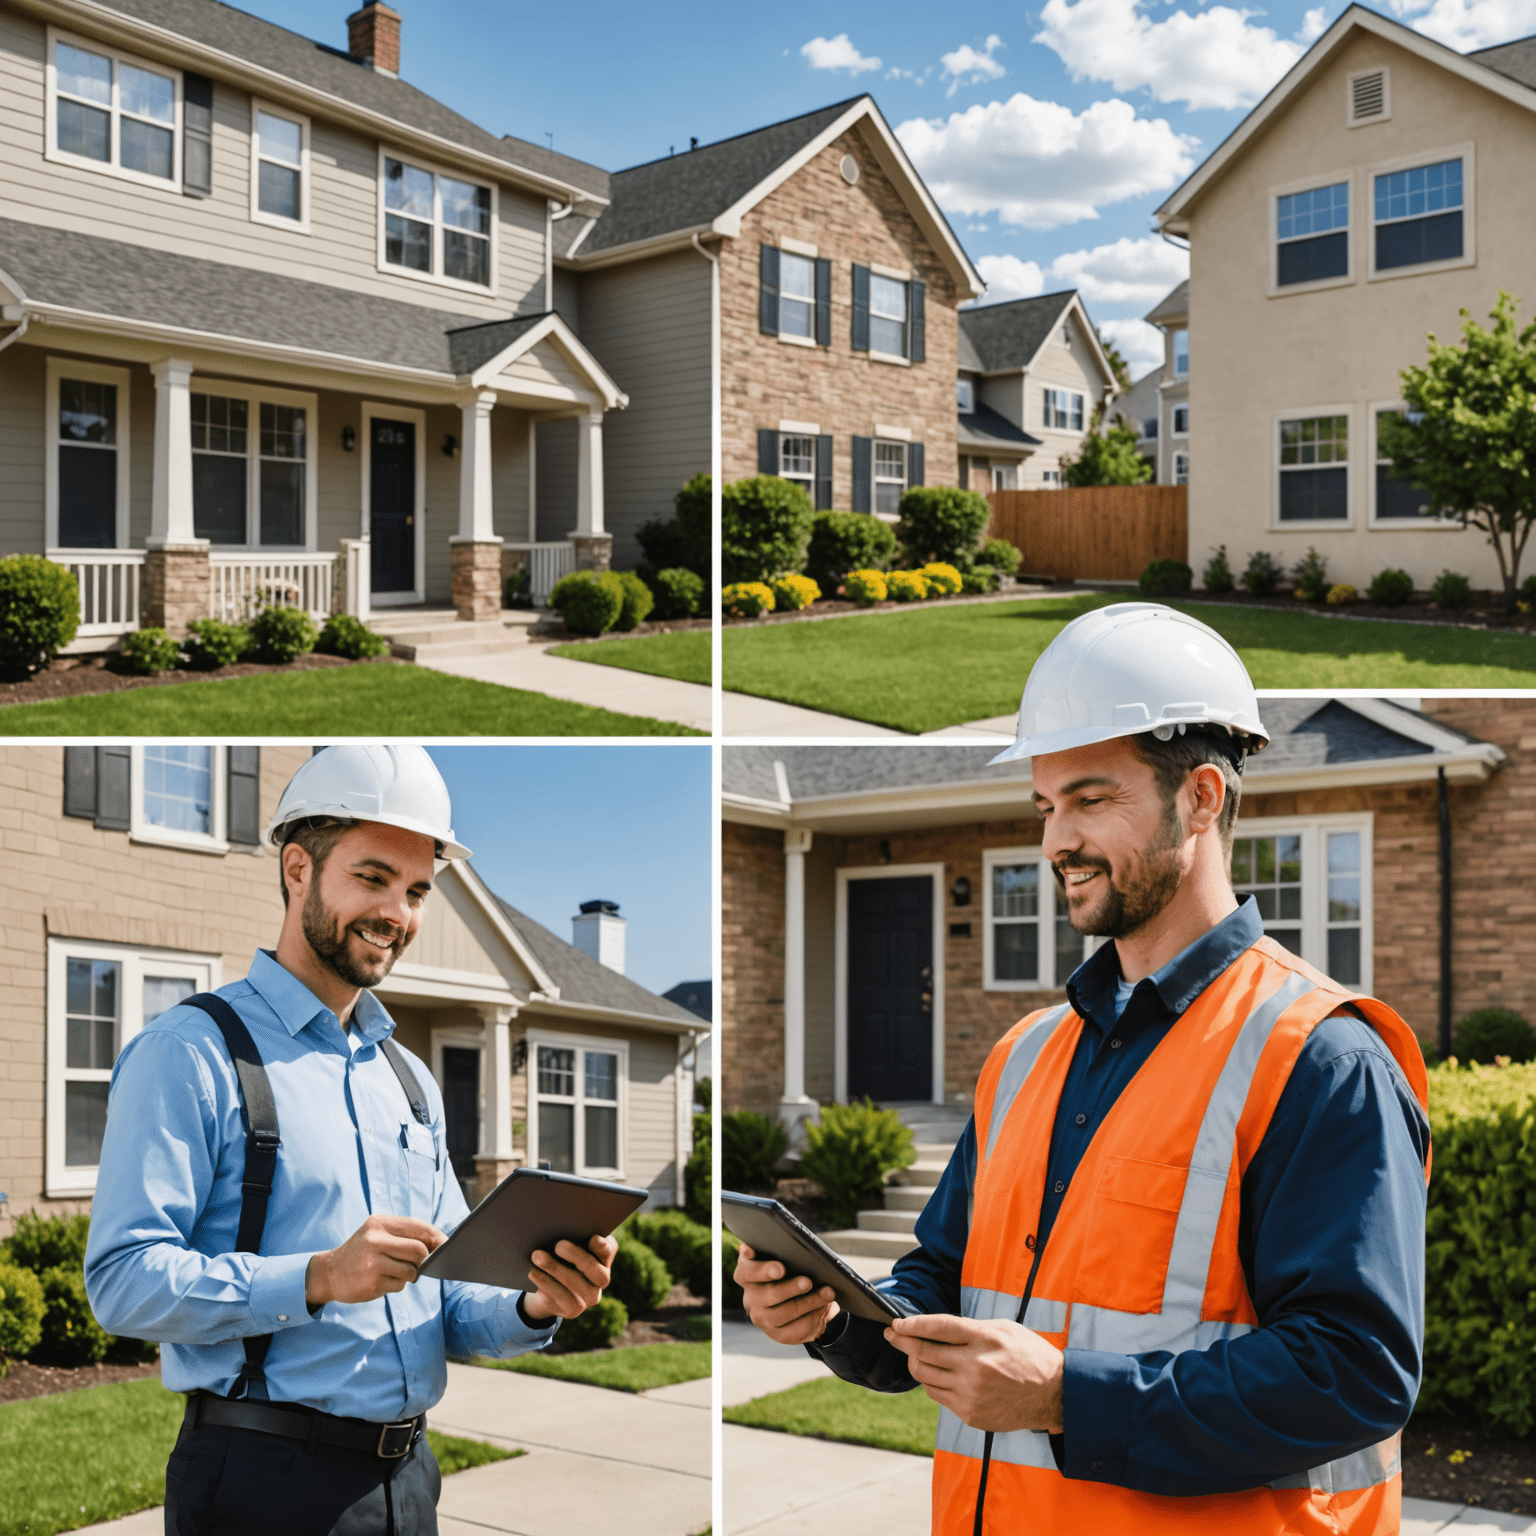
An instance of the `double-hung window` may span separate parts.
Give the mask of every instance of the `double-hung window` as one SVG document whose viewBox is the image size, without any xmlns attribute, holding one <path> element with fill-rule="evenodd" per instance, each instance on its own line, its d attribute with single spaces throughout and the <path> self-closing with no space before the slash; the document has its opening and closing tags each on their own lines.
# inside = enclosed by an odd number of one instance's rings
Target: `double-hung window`
<svg viewBox="0 0 1536 1536">
<path fill-rule="evenodd" d="M 908 444 L 901 442 L 876 439 L 873 448 L 874 508 L 876 513 L 897 513 L 907 486 L 907 462 Z"/>
<path fill-rule="evenodd" d="M 1349 182 L 1339 182 L 1276 197 L 1276 287 L 1283 287 L 1349 276 Z"/>
<path fill-rule="evenodd" d="M 984 902 L 984 990 L 1048 990 L 1061 987 L 1092 950 L 1092 943 L 1072 928 L 1049 861 L 1035 848 L 986 850 L 983 856 Z"/>
<path fill-rule="evenodd" d="M 887 361 L 901 359 L 913 363 L 925 362 L 925 306 L 926 284 L 921 280 L 859 264 L 852 265 L 851 349 Z"/>
<path fill-rule="evenodd" d="M 1345 521 L 1348 517 L 1348 453 L 1349 419 L 1346 413 L 1280 419 L 1278 424 L 1279 444 L 1279 521 L 1284 522 Z"/>
<path fill-rule="evenodd" d="M 314 396 L 222 386 L 215 390 L 194 390 L 191 395 L 194 532 L 214 545 L 288 548 L 307 547 L 312 520 L 315 462 L 312 427 L 315 407 Z"/>
<path fill-rule="evenodd" d="M 234 847 L 260 847 L 260 749 L 256 747 L 136 743 L 132 744 L 68 747 L 64 749 L 64 815 L 92 821 L 98 829 L 130 832 L 131 841 L 160 844 L 214 854 L 226 854 Z"/>
<path fill-rule="evenodd" d="M 1187 404 L 1174 405 L 1172 412 L 1172 430 L 1175 435 L 1187 435 L 1189 431 L 1189 408 Z"/>
<path fill-rule="evenodd" d="M 1046 387 L 1043 396 L 1043 425 L 1049 429 L 1082 431 L 1084 426 L 1084 398 L 1082 394 Z"/>
<path fill-rule="evenodd" d="M 387 155 L 382 155 L 381 264 L 384 268 L 484 290 L 493 290 L 495 188 L 478 185 Z"/>
<path fill-rule="evenodd" d="M 816 295 L 815 290 L 816 265 L 813 259 L 781 250 L 780 258 L 779 335 L 809 341 L 814 340 Z"/>
<path fill-rule="evenodd" d="M 1428 504 L 1428 492 L 1414 485 L 1411 480 L 1396 474 L 1391 456 L 1384 451 L 1383 424 L 1400 419 L 1405 413 L 1400 409 L 1386 409 L 1375 412 L 1376 447 L 1374 471 L 1375 475 L 1375 496 L 1374 519 L 1380 521 L 1420 520 L 1420 509 Z"/>
<path fill-rule="evenodd" d="M 586 1175 L 621 1174 L 624 1166 L 623 1133 L 623 1087 L 627 1074 L 627 1046 L 622 1042 L 588 1041 L 556 1036 L 529 1037 L 534 1079 L 531 1107 L 530 1144 L 539 1160 L 548 1162 L 553 1171 Z"/>
<path fill-rule="evenodd" d="M 110 549 L 124 546 L 127 536 L 129 473 L 129 370 L 51 357 L 47 364 L 48 392 L 47 472 L 45 478 L 47 541 L 49 549 Z"/>
<path fill-rule="evenodd" d="M 781 432 L 779 440 L 779 475 L 799 487 L 815 500 L 816 442 L 815 436 Z"/>
<path fill-rule="evenodd" d="M 908 284 L 872 272 L 870 279 L 870 351 L 896 357 L 907 357 Z"/>
<path fill-rule="evenodd" d="M 1462 259 L 1465 245 L 1463 159 L 1459 157 L 1374 175 L 1374 267 L 1377 272 Z"/>
<path fill-rule="evenodd" d="M 252 160 L 252 190 L 251 215 L 254 220 L 286 228 L 308 229 L 309 220 L 309 126 L 308 119 L 275 110 L 253 101 L 251 146 Z"/>
<path fill-rule="evenodd" d="M 134 59 L 108 46 L 51 36 L 51 67 L 48 74 L 49 158 L 108 170 L 127 178 L 174 189 L 180 178 L 181 77 L 177 72 Z"/>
</svg>

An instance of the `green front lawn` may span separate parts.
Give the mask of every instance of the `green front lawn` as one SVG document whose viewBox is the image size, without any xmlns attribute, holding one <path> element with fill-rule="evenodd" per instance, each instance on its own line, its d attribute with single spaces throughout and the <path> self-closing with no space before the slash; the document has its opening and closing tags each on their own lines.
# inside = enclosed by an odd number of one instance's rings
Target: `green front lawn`
<svg viewBox="0 0 1536 1536">
<path fill-rule="evenodd" d="M 255 675 L 223 681 L 196 681 L 0 708 L 0 734 L 16 736 L 345 736 L 613 736 L 706 734 L 681 725 L 634 716 L 411 666 L 378 666 Z"/>
<path fill-rule="evenodd" d="M 725 689 L 761 696 L 917 734 L 1015 712 L 1030 667 L 1049 642 L 1072 617 L 1134 594 L 1096 594 L 1005 603 L 939 606 L 895 613 L 736 629 L 723 633 L 723 680 Z M 1174 603 L 1223 635 L 1240 652 L 1258 689 L 1366 688 L 1414 692 L 1434 688 L 1505 690 L 1536 687 L 1536 637 L 1431 625 L 1349 620 L 1310 613 Z"/>
<path fill-rule="evenodd" d="M 623 668 L 707 686 L 711 683 L 711 633 L 707 630 L 692 630 L 635 638 L 616 638 L 548 647 L 548 654 L 586 662 Z"/>
<path fill-rule="evenodd" d="M 480 1366 L 583 1383 L 633 1393 L 708 1377 L 711 1373 L 712 1346 L 707 1343 L 660 1343 L 559 1355 L 530 1354 L 509 1359 L 475 1358 L 472 1363 Z"/>
<path fill-rule="evenodd" d="M 848 1442 L 929 1457 L 933 1456 L 940 1407 L 919 1388 L 900 1394 L 875 1393 L 829 1375 L 722 1411 L 726 1422 L 810 1437 Z"/>
</svg>

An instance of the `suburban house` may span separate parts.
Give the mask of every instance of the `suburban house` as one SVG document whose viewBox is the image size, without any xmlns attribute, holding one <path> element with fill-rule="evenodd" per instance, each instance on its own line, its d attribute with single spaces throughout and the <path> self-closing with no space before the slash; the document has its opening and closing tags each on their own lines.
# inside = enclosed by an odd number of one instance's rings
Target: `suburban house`
<svg viewBox="0 0 1536 1536">
<path fill-rule="evenodd" d="M 14 895 L 8 981 L 0 1022 L 6 1135 L 0 1149 L 0 1216 L 87 1210 L 95 1184 L 111 1067 L 126 1040 L 177 1000 L 242 977 L 257 947 L 274 944 L 282 919 L 277 858 L 258 839 L 286 783 L 308 753 L 301 747 L 141 745 L 7 747 L 0 754 L 5 813 L 0 838 Z M 443 1092 L 447 1151 L 472 1203 L 517 1165 L 547 1159 L 555 1168 L 646 1186 L 656 1206 L 683 1202 L 682 1169 L 692 1149 L 692 1079 L 684 1062 L 709 1026 L 624 975 L 624 921 L 611 902 L 583 903 L 569 943 L 497 897 L 466 862 L 442 866 L 417 940 L 376 992 L 398 1023 L 397 1040 L 427 1064 Z"/>
<path fill-rule="evenodd" d="M 1292 565 L 1311 544 L 1329 561 L 1330 577 L 1362 587 L 1383 567 L 1404 568 L 1423 589 L 1446 567 L 1468 575 L 1477 586 L 1498 586 L 1496 559 L 1481 533 L 1421 515 L 1424 494 L 1393 474 L 1378 452 L 1379 421 L 1402 408 L 1400 370 L 1427 361 L 1426 333 L 1459 343 L 1462 309 L 1484 322 L 1502 289 L 1524 300 L 1521 324 L 1530 322 L 1536 286 L 1536 248 L 1531 239 L 1530 167 L 1536 144 L 1536 41 L 1526 40 L 1462 55 L 1393 20 L 1352 4 L 1215 152 L 1157 211 L 1161 230 L 1191 245 L 1188 330 L 1202 365 L 1189 393 L 1192 449 L 1201 466 L 1188 503 L 1191 551 L 1226 542 L 1234 570 L 1261 548 Z"/>
<path fill-rule="evenodd" d="M 1108 415 L 1126 422 L 1138 431 L 1138 450 L 1153 468 L 1152 484 L 1189 484 L 1189 407 L 1188 280 L 1175 287 L 1144 319 L 1162 331 L 1165 350 L 1164 362 L 1136 381 L 1131 390 L 1116 399 Z"/>
<path fill-rule="evenodd" d="M 976 491 L 1052 488 L 1061 486 L 1061 461 L 1079 452 L 1099 407 L 1108 405 L 1117 387 L 1113 369 L 1078 293 L 1071 291 L 960 310 L 957 384 L 960 455 L 957 484 Z"/>
<path fill-rule="evenodd" d="M 722 1105 L 801 1119 L 822 1104 L 863 1097 L 898 1105 L 967 1106 L 989 1048 L 1020 1016 L 1064 1000 L 1063 981 L 1092 950 L 1057 911 L 1053 875 L 1040 853 L 1042 824 L 1032 805 L 1028 761 L 989 767 L 993 746 L 726 746 L 723 764 Z M 1525 806 L 1536 789 L 1536 700 L 1502 698 L 1424 699 L 1417 708 L 1381 699 L 1311 697 L 1261 700 L 1273 744 L 1248 762 L 1233 852 L 1234 889 L 1256 895 L 1269 934 L 1339 981 L 1386 1000 L 1427 1040 L 1478 1007 L 1502 1006 L 1536 1017 L 1536 884 L 1516 855 L 1527 839 Z"/>
</svg>

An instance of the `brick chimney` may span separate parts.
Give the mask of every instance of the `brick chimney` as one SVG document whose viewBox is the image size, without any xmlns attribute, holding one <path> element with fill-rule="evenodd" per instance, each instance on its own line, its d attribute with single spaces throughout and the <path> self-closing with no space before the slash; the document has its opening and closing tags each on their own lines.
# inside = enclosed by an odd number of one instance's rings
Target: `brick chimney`
<svg viewBox="0 0 1536 1536">
<path fill-rule="evenodd" d="M 349 55 L 354 59 L 381 73 L 398 77 L 400 61 L 400 13 L 377 0 L 364 0 L 362 7 L 347 18 Z"/>
</svg>

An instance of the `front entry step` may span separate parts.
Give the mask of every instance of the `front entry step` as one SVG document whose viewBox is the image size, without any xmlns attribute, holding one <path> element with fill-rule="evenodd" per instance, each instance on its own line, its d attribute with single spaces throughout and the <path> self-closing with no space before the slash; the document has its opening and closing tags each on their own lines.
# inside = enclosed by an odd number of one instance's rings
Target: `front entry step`
<svg viewBox="0 0 1536 1536">
<path fill-rule="evenodd" d="M 500 620 L 476 622 L 461 620 L 450 610 L 405 611 L 397 615 L 376 610 L 370 625 L 375 631 L 389 640 L 392 654 L 406 660 L 422 663 L 444 660 L 501 655 L 514 651 L 526 643 L 527 627 L 507 625 Z"/>
</svg>

